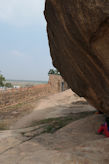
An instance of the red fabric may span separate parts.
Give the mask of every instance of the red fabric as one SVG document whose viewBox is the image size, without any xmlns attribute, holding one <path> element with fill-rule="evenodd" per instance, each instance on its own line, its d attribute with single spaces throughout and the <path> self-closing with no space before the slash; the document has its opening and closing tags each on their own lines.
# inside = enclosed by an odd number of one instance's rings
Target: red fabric
<svg viewBox="0 0 109 164">
<path fill-rule="evenodd" d="M 109 137 L 109 132 L 108 127 L 106 122 L 103 126 L 102 124 L 98 130 L 98 133 L 101 134 L 103 134 L 107 137 Z"/>
<path fill-rule="evenodd" d="M 109 137 L 109 133 L 107 123 L 105 123 L 104 132 L 105 136 L 108 137 Z"/>
<path fill-rule="evenodd" d="M 98 128 L 98 133 L 101 134 L 104 132 L 105 126 L 106 125 L 101 125 L 99 129 Z"/>
</svg>

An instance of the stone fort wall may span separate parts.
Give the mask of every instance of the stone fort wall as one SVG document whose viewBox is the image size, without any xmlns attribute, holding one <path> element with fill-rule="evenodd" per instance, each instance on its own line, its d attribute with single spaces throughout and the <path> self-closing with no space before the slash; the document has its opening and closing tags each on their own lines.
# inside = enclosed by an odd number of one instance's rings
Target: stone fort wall
<svg viewBox="0 0 109 164">
<path fill-rule="evenodd" d="M 51 87 L 53 91 L 54 89 L 54 92 L 61 92 L 66 90 L 69 89 L 68 85 L 64 80 L 62 77 L 63 76 L 53 74 L 49 74 L 49 79 L 48 83 Z"/>
</svg>

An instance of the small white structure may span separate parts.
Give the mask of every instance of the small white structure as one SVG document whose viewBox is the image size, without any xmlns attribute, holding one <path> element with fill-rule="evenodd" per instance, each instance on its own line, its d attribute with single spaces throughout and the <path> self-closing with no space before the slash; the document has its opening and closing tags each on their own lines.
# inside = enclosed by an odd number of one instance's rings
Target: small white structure
<svg viewBox="0 0 109 164">
<path fill-rule="evenodd" d="M 14 89 L 18 89 L 22 87 L 14 85 L 13 87 Z"/>
</svg>

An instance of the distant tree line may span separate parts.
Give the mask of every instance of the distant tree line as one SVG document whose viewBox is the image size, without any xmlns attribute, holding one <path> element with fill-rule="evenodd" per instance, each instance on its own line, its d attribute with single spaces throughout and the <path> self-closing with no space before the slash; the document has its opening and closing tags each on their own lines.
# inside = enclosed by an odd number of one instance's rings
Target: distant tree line
<svg viewBox="0 0 109 164">
<path fill-rule="evenodd" d="M 48 75 L 52 74 L 56 75 L 60 75 L 60 72 L 56 69 L 50 69 L 48 73 Z"/>
</svg>

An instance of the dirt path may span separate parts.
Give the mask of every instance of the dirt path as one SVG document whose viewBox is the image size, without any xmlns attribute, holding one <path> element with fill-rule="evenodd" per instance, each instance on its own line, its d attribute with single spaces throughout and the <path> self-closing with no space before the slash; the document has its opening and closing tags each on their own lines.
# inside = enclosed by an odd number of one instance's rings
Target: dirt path
<svg viewBox="0 0 109 164">
<path fill-rule="evenodd" d="M 39 101 L 36 107 L 32 113 L 22 118 L 13 125 L 12 130 L 2 131 L 0 133 L 0 163 L 5 164 L 108 164 L 109 149 L 108 146 L 108 139 L 104 138 L 104 136 L 100 136 L 96 134 L 98 128 L 103 121 L 105 117 L 99 115 L 91 114 L 90 116 L 86 114 L 95 110 L 86 103 L 84 99 L 81 99 L 69 90 L 62 93 L 56 94 L 52 96 L 49 96 Z M 44 123 L 37 124 L 41 119 Z M 56 129 L 49 129 L 51 128 L 49 125 L 54 126 L 52 127 Z M 56 126 L 61 124 L 61 128 Z M 45 128 L 48 128 L 45 132 Z"/>
<path fill-rule="evenodd" d="M 85 111 L 89 111 L 96 110 L 90 106 L 86 103 L 85 99 L 79 97 L 74 93 L 70 90 L 67 90 L 67 91 L 50 96 L 49 96 L 38 101 L 37 106 L 36 106 L 31 114 L 27 115 L 21 119 L 12 127 L 11 126 L 11 130 L 12 128 L 16 129 L 20 128 L 29 127 L 33 121 L 44 119 L 57 117 L 61 117 L 69 114 L 73 112 L 73 113 L 78 112 Z M 84 104 L 86 105 L 83 105 Z"/>
</svg>

